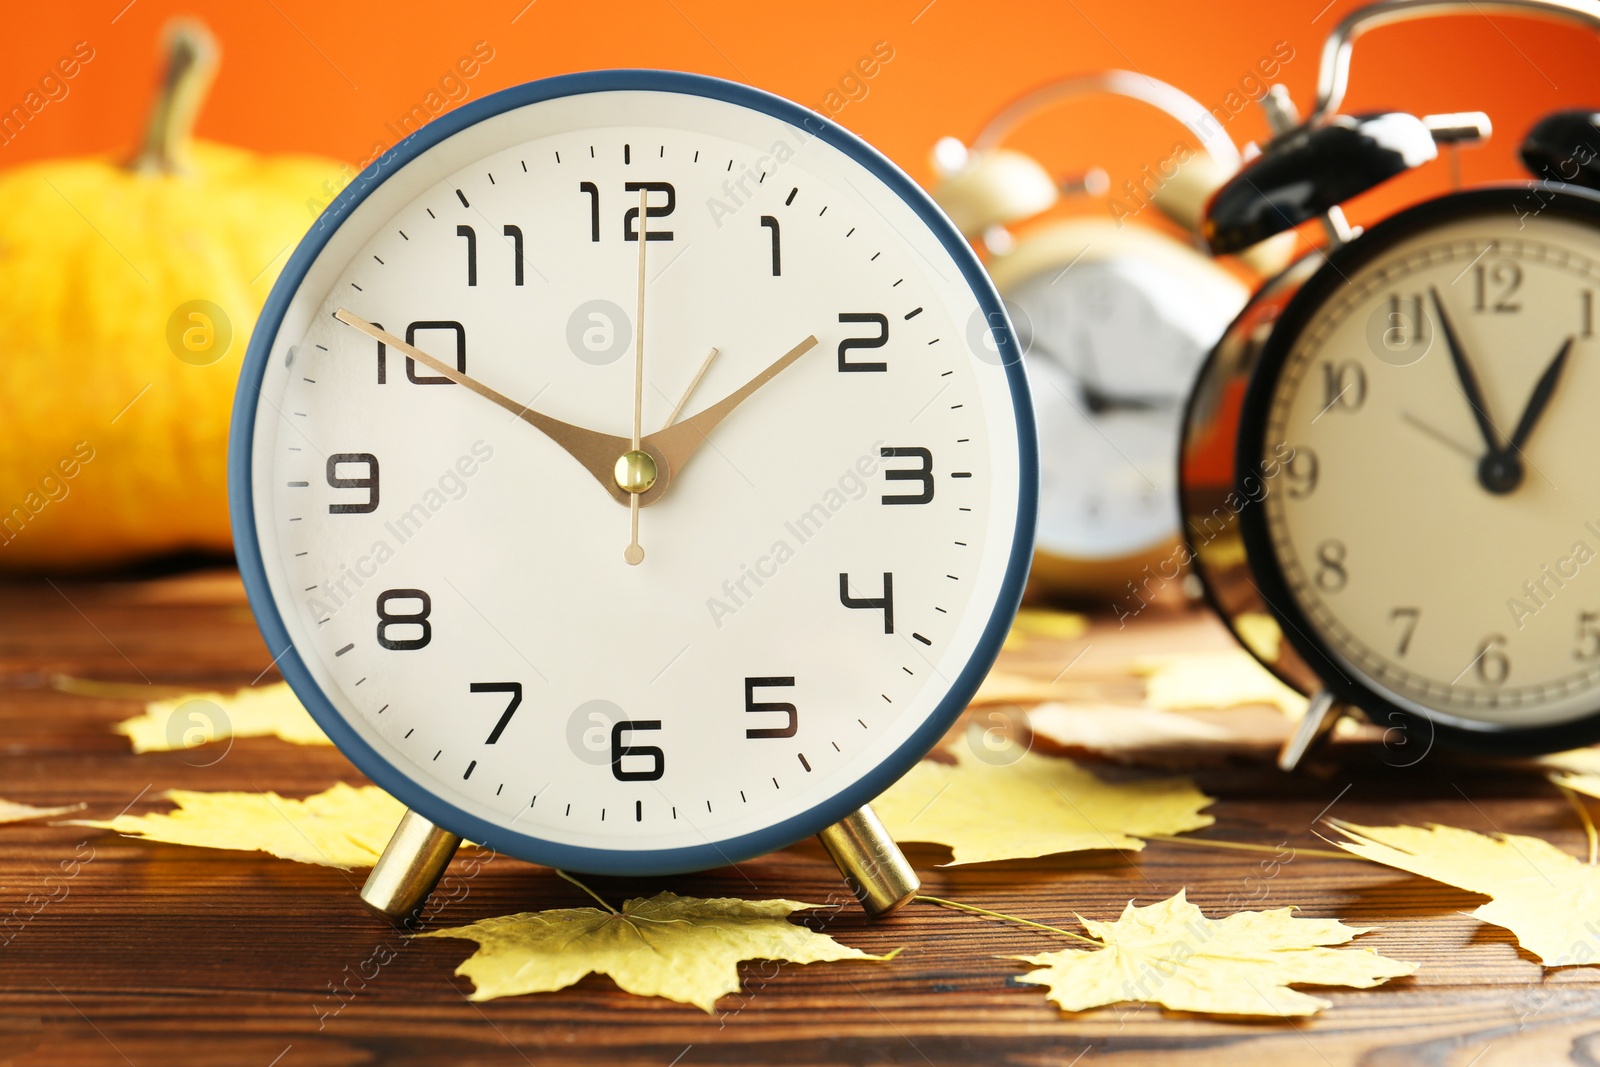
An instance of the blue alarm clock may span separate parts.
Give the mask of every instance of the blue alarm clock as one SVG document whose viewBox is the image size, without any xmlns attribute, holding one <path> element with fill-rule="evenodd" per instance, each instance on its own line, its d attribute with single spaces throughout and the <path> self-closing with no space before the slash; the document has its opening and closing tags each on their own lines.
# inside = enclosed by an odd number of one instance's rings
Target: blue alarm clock
<svg viewBox="0 0 1600 1067">
<path fill-rule="evenodd" d="M 917 880 L 865 805 L 931 749 L 964 707 L 998 652 L 1018 604 L 1033 544 L 1038 464 L 1026 379 L 1001 304 L 972 251 L 932 201 L 879 152 L 820 116 L 765 92 L 703 76 L 636 70 L 565 75 L 505 90 L 438 119 L 382 156 L 331 204 L 287 263 L 255 328 L 237 394 L 230 460 L 234 537 L 250 601 L 284 676 L 326 733 L 361 770 L 410 809 L 363 895 L 391 916 L 415 910 L 463 837 L 529 861 L 598 874 L 665 874 L 733 863 L 819 833 L 870 911 L 887 912 L 914 892 Z"/>
</svg>

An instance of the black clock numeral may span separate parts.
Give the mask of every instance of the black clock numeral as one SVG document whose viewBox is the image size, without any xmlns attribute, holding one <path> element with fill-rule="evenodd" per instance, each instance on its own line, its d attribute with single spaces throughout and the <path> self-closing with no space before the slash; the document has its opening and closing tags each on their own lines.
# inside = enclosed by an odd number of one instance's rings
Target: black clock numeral
<svg viewBox="0 0 1600 1067">
<path fill-rule="evenodd" d="M 1288 479 L 1287 493 L 1290 498 L 1298 500 L 1310 497 L 1317 487 L 1320 471 L 1320 464 L 1317 454 L 1310 448 L 1301 447 L 1295 449 L 1289 461 L 1285 464 L 1284 469 Z"/>
<path fill-rule="evenodd" d="M 786 725 L 779 727 L 754 727 L 746 729 L 745 736 L 749 739 L 794 737 L 797 733 L 798 717 L 796 705 L 785 702 L 756 702 L 754 690 L 758 688 L 781 687 L 794 687 L 795 679 L 791 676 L 778 677 L 748 677 L 744 679 L 746 713 L 769 713 L 780 712 L 786 715 Z"/>
<path fill-rule="evenodd" d="M 600 241 L 600 214 L 599 191 L 594 182 L 580 182 L 579 191 L 590 196 L 591 241 L 596 243 Z"/>
<path fill-rule="evenodd" d="M 780 235 L 779 221 L 775 216 L 766 215 L 760 217 L 760 226 L 770 229 L 771 257 L 771 276 L 776 277 L 781 276 Z"/>
<path fill-rule="evenodd" d="M 626 193 L 638 193 L 643 190 L 648 198 L 649 194 L 665 193 L 665 205 L 659 205 L 646 202 L 647 218 L 652 220 L 669 216 L 673 213 L 675 206 L 675 188 L 671 182 L 625 182 L 624 187 Z M 624 241 L 638 242 L 637 222 L 639 213 L 638 205 L 627 209 L 623 219 Z M 652 225 L 647 228 L 647 241 L 673 241 L 673 231 L 657 229 Z"/>
<path fill-rule="evenodd" d="M 1600 612 L 1584 611 L 1578 615 L 1577 638 L 1577 647 L 1574 653 L 1574 658 L 1582 662 L 1590 662 L 1600 659 Z"/>
<path fill-rule="evenodd" d="M 507 224 L 503 228 L 503 235 L 512 241 L 514 261 L 514 286 L 524 286 L 524 243 L 522 231 L 517 225 Z"/>
<path fill-rule="evenodd" d="M 376 612 L 379 620 L 376 630 L 377 642 L 383 649 L 409 651 L 424 648 L 431 642 L 432 628 L 429 618 L 431 611 L 431 598 L 425 591 L 418 589 L 390 589 L 379 594 L 376 601 Z M 417 627 L 420 634 L 414 638 L 394 639 L 389 636 L 390 627 Z M 389 610 L 390 603 L 397 600 L 419 602 L 419 609 L 410 613 L 393 612 Z"/>
<path fill-rule="evenodd" d="M 927 448 L 915 446 L 880 447 L 880 456 L 884 458 L 913 458 L 919 460 L 919 469 L 884 468 L 885 481 L 912 481 L 921 483 L 921 491 L 909 495 L 881 496 L 881 503 L 885 505 L 918 505 L 930 503 L 933 499 L 935 482 L 932 472 L 932 452 Z"/>
<path fill-rule="evenodd" d="M 1474 661 L 1476 672 L 1480 680 L 1487 686 L 1498 687 L 1508 678 L 1511 668 L 1510 658 L 1505 651 L 1506 638 L 1502 635 L 1494 634 L 1486 638 L 1477 651 Z"/>
<path fill-rule="evenodd" d="M 669 182 L 624 182 L 625 193 L 637 194 L 644 190 L 646 198 L 647 219 L 666 218 L 674 212 L 676 203 L 675 186 Z M 579 183 L 579 191 L 590 198 L 590 226 L 591 242 L 598 243 L 601 239 L 601 221 L 600 192 L 595 182 L 584 181 Z M 628 208 L 623 214 L 623 236 L 625 241 L 637 242 L 639 209 L 637 196 L 633 196 L 634 206 Z M 673 241 L 673 231 L 655 228 L 652 224 L 647 230 L 647 241 Z M 647 202 L 650 196 L 657 193 L 665 194 L 665 202 L 661 204 Z M 519 285 L 521 274 L 521 236 L 519 231 L 517 237 Z"/>
<path fill-rule="evenodd" d="M 1346 547 L 1341 540 L 1326 540 L 1319 545 L 1316 552 L 1316 558 L 1319 564 L 1315 576 L 1316 585 L 1325 592 L 1339 592 L 1347 586 L 1348 576 L 1346 568 Z"/>
<path fill-rule="evenodd" d="M 888 317 L 880 313 L 840 313 L 838 319 L 842 324 L 873 323 L 878 327 L 878 337 L 848 338 L 839 343 L 837 354 L 839 372 L 884 372 L 888 370 L 887 362 L 851 362 L 848 358 L 848 352 L 853 349 L 876 349 L 886 345 L 889 337 Z"/>
<path fill-rule="evenodd" d="M 405 331 L 405 341 L 415 346 L 418 331 L 451 331 L 454 335 L 455 361 L 457 372 L 466 374 L 466 339 L 464 326 L 459 322 L 448 320 L 426 320 L 409 323 Z M 406 362 L 407 379 L 413 384 L 424 385 L 455 385 L 453 381 L 441 375 L 422 374 L 418 376 L 416 361 L 408 356 Z M 377 342 L 377 385 L 387 384 L 387 346 L 381 342 Z M 435 354 L 424 344 L 423 350 Z M 383 328 L 381 323 L 374 323 L 379 329 Z"/>
<path fill-rule="evenodd" d="M 472 226 L 463 224 L 458 226 L 456 232 L 458 236 L 466 239 L 467 257 L 467 285 L 474 288 L 477 284 L 477 246 L 475 230 Z"/>
<path fill-rule="evenodd" d="M 1402 657 L 1406 655 L 1420 619 L 1420 608 L 1414 607 L 1398 607 L 1391 610 L 1389 618 L 1391 622 L 1399 621 L 1401 625 L 1401 633 L 1396 649 L 1396 654 Z"/>
<path fill-rule="evenodd" d="M 849 577 L 847 573 L 839 573 L 839 594 L 841 603 L 848 609 L 882 610 L 884 618 L 884 634 L 894 633 L 893 576 L 891 572 L 883 572 L 883 592 L 881 597 L 873 598 L 858 598 L 850 596 L 849 587 Z"/>
<path fill-rule="evenodd" d="M 1499 260 L 1486 263 L 1479 263 L 1474 268 L 1474 312 L 1515 313 L 1521 310 L 1521 304 L 1513 299 L 1519 290 L 1523 280 L 1522 269 L 1515 261 Z M 1490 293 L 1492 287 L 1496 292 Z"/>
<path fill-rule="evenodd" d="M 380 497 L 379 463 L 375 455 L 368 453 L 337 453 L 329 456 L 326 462 L 326 480 L 330 487 L 340 489 L 367 489 L 369 499 L 360 503 L 332 503 L 328 509 L 330 514 L 366 514 L 377 510 Z M 338 467 L 349 464 L 365 464 L 368 473 L 362 477 L 345 477 L 338 474 Z"/>
<path fill-rule="evenodd" d="M 1426 341 L 1428 323 L 1425 315 L 1423 297 L 1420 293 L 1391 293 L 1387 298 L 1388 311 L 1386 317 L 1386 326 L 1381 335 L 1381 342 L 1389 352 L 1399 352 Z"/>
<path fill-rule="evenodd" d="M 523 699 L 523 685 L 519 682 L 472 682 L 469 686 L 470 693 L 502 693 L 510 695 L 510 701 L 494 726 L 485 743 L 491 746 L 498 741 Z"/>
<path fill-rule="evenodd" d="M 1336 364 L 1325 360 L 1321 365 L 1324 387 L 1324 400 L 1322 412 L 1326 412 L 1337 407 L 1355 412 L 1363 406 L 1367 393 L 1367 380 L 1364 369 L 1352 360 Z"/>
<path fill-rule="evenodd" d="M 656 720 L 623 720 L 612 725 L 611 732 L 611 767 L 614 778 L 619 781 L 658 781 L 664 776 L 664 753 L 660 747 L 626 743 L 624 735 L 636 731 L 640 732 L 661 730 L 661 722 Z M 647 770 L 624 769 L 622 762 L 627 757 L 641 757 L 651 760 L 651 765 Z"/>
<path fill-rule="evenodd" d="M 519 226 L 508 224 L 503 227 L 503 235 L 511 240 L 514 260 L 514 286 L 524 285 L 524 258 L 523 235 Z M 465 224 L 457 226 L 457 235 L 467 240 L 467 286 L 476 288 L 478 273 L 477 241 L 474 227 Z"/>
<path fill-rule="evenodd" d="M 1586 289 L 1580 292 L 1580 338 L 1586 339 L 1594 337 L 1594 290 Z"/>
</svg>

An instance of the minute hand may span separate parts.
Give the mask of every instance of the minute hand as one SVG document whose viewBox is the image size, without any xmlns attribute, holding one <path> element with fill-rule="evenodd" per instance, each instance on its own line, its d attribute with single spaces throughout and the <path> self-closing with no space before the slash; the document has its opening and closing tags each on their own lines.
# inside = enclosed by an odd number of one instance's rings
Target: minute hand
<svg viewBox="0 0 1600 1067">
<path fill-rule="evenodd" d="M 650 503 L 667 481 L 680 474 L 687 462 L 706 442 L 711 432 L 734 410 L 754 393 L 818 344 L 817 338 L 813 335 L 806 338 L 734 392 L 692 417 L 642 438 L 642 447 L 667 461 L 655 489 L 641 498 L 642 505 Z"/>
<path fill-rule="evenodd" d="M 613 469 L 617 459 L 629 450 L 632 443 L 628 438 L 618 437 L 570 424 L 535 411 L 463 374 L 453 366 L 436 358 L 341 307 L 333 315 L 341 322 L 426 366 L 438 374 L 493 402 L 541 431 L 588 470 L 619 503 L 627 504 L 629 495 L 617 485 Z"/>
<path fill-rule="evenodd" d="M 1465 395 L 1485 443 L 1488 456 L 1501 452 L 1497 431 L 1487 413 L 1486 404 L 1475 374 L 1464 353 L 1443 305 L 1437 289 L 1430 290 L 1436 308 L 1448 351 Z"/>
</svg>

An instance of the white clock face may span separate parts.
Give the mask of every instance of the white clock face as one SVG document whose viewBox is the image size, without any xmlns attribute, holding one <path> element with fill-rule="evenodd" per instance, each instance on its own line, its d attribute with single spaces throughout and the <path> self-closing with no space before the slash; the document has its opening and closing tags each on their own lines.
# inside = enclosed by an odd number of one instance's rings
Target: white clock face
<svg viewBox="0 0 1600 1067">
<path fill-rule="evenodd" d="M 1271 544 L 1294 602 L 1341 668 L 1393 703 L 1450 723 L 1534 726 L 1566 722 L 1596 711 L 1600 698 L 1600 485 L 1595 475 L 1595 412 L 1600 400 L 1600 344 L 1593 337 L 1593 304 L 1600 281 L 1600 229 L 1550 212 L 1522 218 L 1509 208 L 1413 233 L 1355 271 L 1311 317 L 1290 350 L 1267 413 L 1263 460 L 1287 462 L 1264 501 Z"/>
<path fill-rule="evenodd" d="M 302 279 L 271 345 L 255 417 L 251 462 L 254 523 L 271 598 L 311 679 L 360 742 L 416 792 L 499 831 L 511 852 L 598 869 L 630 869 L 627 853 L 655 852 L 654 866 L 710 866 L 755 850 L 738 840 L 791 823 L 793 838 L 821 828 L 805 820 L 904 750 L 965 677 L 982 640 L 1003 631 L 1014 589 L 1024 452 L 1007 369 L 964 342 L 980 302 L 951 253 L 897 192 L 844 152 L 775 117 L 727 102 L 672 92 L 615 91 L 560 97 L 497 114 L 432 147 L 388 179 L 346 219 Z M 633 434 L 640 247 L 636 232 L 641 182 L 647 199 L 641 424 L 645 437 L 662 428 L 713 348 L 718 350 L 677 421 L 712 407 L 811 337 L 818 342 L 737 405 L 637 516 L 642 561 L 629 563 L 630 509 L 594 474 L 516 409 L 627 440 Z M 332 317 L 337 310 L 382 327 L 508 399 L 510 411 Z"/>
<path fill-rule="evenodd" d="M 1245 299 L 1244 288 L 1225 278 L 1208 279 L 1158 259 L 1099 255 L 1033 275 L 1005 291 L 1007 302 L 1026 313 L 1029 375 L 1041 437 L 1040 549 L 1082 561 L 1115 558 L 1157 548 L 1179 534 L 1173 470 L 1184 399 L 1200 363 Z"/>
</svg>

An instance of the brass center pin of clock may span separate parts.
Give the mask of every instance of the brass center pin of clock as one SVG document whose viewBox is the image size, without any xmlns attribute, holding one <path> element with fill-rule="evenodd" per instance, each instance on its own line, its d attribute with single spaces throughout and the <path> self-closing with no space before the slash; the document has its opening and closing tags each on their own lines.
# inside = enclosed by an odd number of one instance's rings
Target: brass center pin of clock
<svg viewBox="0 0 1600 1067">
<path fill-rule="evenodd" d="M 658 470 L 655 460 L 648 452 L 635 449 L 625 453 L 616 461 L 613 472 L 616 483 L 622 490 L 631 494 L 641 494 L 651 489 L 657 480 Z"/>
</svg>

